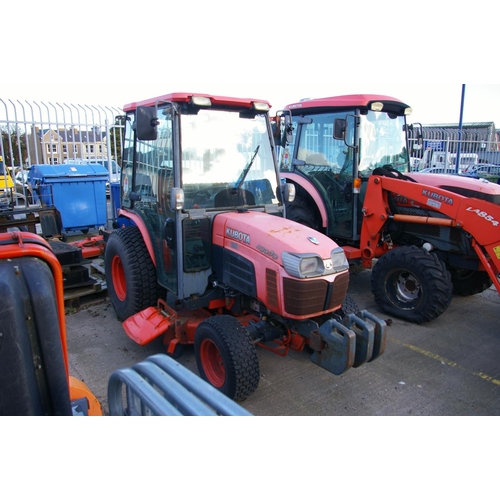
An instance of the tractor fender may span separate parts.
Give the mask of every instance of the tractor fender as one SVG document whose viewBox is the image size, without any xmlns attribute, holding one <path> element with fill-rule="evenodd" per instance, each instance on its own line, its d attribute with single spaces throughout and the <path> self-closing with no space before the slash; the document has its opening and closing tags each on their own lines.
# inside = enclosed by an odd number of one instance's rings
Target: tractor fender
<svg viewBox="0 0 500 500">
<path fill-rule="evenodd" d="M 327 209 L 325 203 L 315 187 L 314 187 L 312 183 L 302 176 L 298 174 L 290 173 L 285 173 L 281 172 L 280 177 L 299 186 L 311 197 L 315 204 L 318 209 L 321 219 L 321 224 L 323 228 L 328 227 L 328 220 Z"/>
<path fill-rule="evenodd" d="M 138 215 L 132 212 L 121 209 L 117 212 L 119 216 L 127 218 L 133 222 L 139 229 L 148 252 L 154 265 L 156 266 L 156 259 L 153 244 L 150 235 L 146 226 L 142 218 Z"/>
</svg>

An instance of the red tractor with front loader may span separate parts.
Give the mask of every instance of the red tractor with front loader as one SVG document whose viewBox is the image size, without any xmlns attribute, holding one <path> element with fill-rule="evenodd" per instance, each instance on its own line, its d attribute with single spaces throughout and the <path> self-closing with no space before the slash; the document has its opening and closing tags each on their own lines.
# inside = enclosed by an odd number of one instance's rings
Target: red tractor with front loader
<svg viewBox="0 0 500 500">
<path fill-rule="evenodd" d="M 235 401 L 243 400 L 255 391 L 261 378 L 256 345 L 282 356 L 291 351 L 311 350 L 313 362 L 336 375 L 374 360 L 384 352 L 386 338 L 386 323 L 366 310 L 351 312 L 345 308 L 349 277 L 349 265 L 343 250 L 327 236 L 285 218 L 285 203 L 293 200 L 293 186 L 280 182 L 268 101 L 187 93 L 174 93 L 125 106 L 119 215 L 120 227 L 106 235 L 105 266 L 108 294 L 127 335 L 141 346 L 161 336 L 171 357 L 179 356 L 184 345 L 192 345 L 201 377 Z"/>
<path fill-rule="evenodd" d="M 296 198 L 286 206 L 287 217 L 319 231 L 331 238 L 343 248 L 350 262 L 372 269 L 371 285 L 376 303 L 384 312 L 411 322 L 422 323 L 435 319 L 446 310 L 452 299 L 452 294 L 469 295 L 482 292 L 493 284 L 500 293 L 500 186 L 484 180 L 430 173 L 410 173 L 408 138 L 409 126 L 406 120 L 412 109 L 400 100 L 383 95 L 347 95 L 301 101 L 287 106 L 277 113 L 273 123 L 279 154 L 280 175 L 284 182 L 295 185 Z M 422 135 L 421 126 L 412 132 Z"/>
</svg>

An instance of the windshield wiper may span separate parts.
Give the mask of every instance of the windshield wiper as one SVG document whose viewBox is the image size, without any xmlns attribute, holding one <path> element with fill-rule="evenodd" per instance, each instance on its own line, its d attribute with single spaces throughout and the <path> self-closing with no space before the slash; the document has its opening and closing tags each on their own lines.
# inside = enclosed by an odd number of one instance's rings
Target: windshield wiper
<svg viewBox="0 0 500 500">
<path fill-rule="evenodd" d="M 260 145 L 258 145 L 253 154 L 250 160 L 247 165 L 246 165 L 239 178 L 235 184 L 235 189 L 240 189 L 254 162 L 258 152 L 260 148 Z"/>
</svg>

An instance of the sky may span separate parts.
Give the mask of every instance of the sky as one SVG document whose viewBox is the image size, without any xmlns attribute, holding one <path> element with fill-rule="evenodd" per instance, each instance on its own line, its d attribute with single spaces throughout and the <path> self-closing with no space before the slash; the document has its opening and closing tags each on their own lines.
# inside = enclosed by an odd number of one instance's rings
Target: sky
<svg viewBox="0 0 500 500">
<path fill-rule="evenodd" d="M 240 97 L 249 97 L 269 100 L 272 106 L 272 112 L 281 109 L 287 104 L 307 98 L 363 93 L 385 95 L 398 98 L 413 108 L 413 112 L 408 121 L 412 123 L 432 124 L 445 123 L 459 123 L 461 109 L 463 85 L 465 85 L 463 115 L 463 122 L 494 122 L 496 127 L 500 129 L 500 84 L 436 84 L 352 83 L 338 84 L 333 82 L 320 84 L 304 82 L 299 84 L 253 83 L 212 83 L 194 79 L 189 79 L 176 83 L 154 83 L 72 84 L 2 84 L 0 88 L 0 101 L 28 101 L 89 105 L 100 105 L 121 108 L 128 103 L 159 96 L 174 92 L 193 92 Z M 2 110 L 0 102 L 0 115 Z"/>
<path fill-rule="evenodd" d="M 463 81 L 484 82 L 466 85 L 463 122 L 493 122 L 500 129 L 500 72 L 497 60 L 497 19 L 495 2 L 484 0 L 479 8 L 450 8 L 449 3 L 421 0 L 415 5 L 392 0 L 355 4 L 348 2 L 326 3 L 320 0 L 310 0 L 305 4 L 255 0 L 236 9 L 229 0 L 211 0 L 209 5 L 193 0 L 159 3 L 154 0 L 142 0 L 137 4 L 88 0 L 77 10 L 69 12 L 66 0 L 52 0 L 49 11 L 43 2 L 28 0 L 24 2 L 9 2 L 2 7 L 2 18 L 11 20 L 2 26 L 2 37 L 6 45 L 1 57 L 0 100 L 11 99 L 120 107 L 127 103 L 180 91 L 259 98 L 268 100 L 275 111 L 302 98 L 364 93 L 388 95 L 398 98 L 414 108 L 409 123 L 459 123 L 462 88 Z M 55 20 L 53 12 L 59 12 L 62 18 Z"/>
</svg>

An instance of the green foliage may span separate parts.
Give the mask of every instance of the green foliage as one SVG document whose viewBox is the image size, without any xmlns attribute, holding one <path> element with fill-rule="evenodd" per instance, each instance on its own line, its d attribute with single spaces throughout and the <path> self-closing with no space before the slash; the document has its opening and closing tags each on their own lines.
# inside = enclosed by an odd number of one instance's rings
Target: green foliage
<svg viewBox="0 0 500 500">
<path fill-rule="evenodd" d="M 26 133 L 16 126 L 11 126 L 9 127 L 4 127 L 0 128 L 2 143 L 2 153 L 5 166 L 14 167 L 18 167 L 22 166 L 24 161 L 23 159 L 27 157 L 27 140 Z"/>
</svg>

